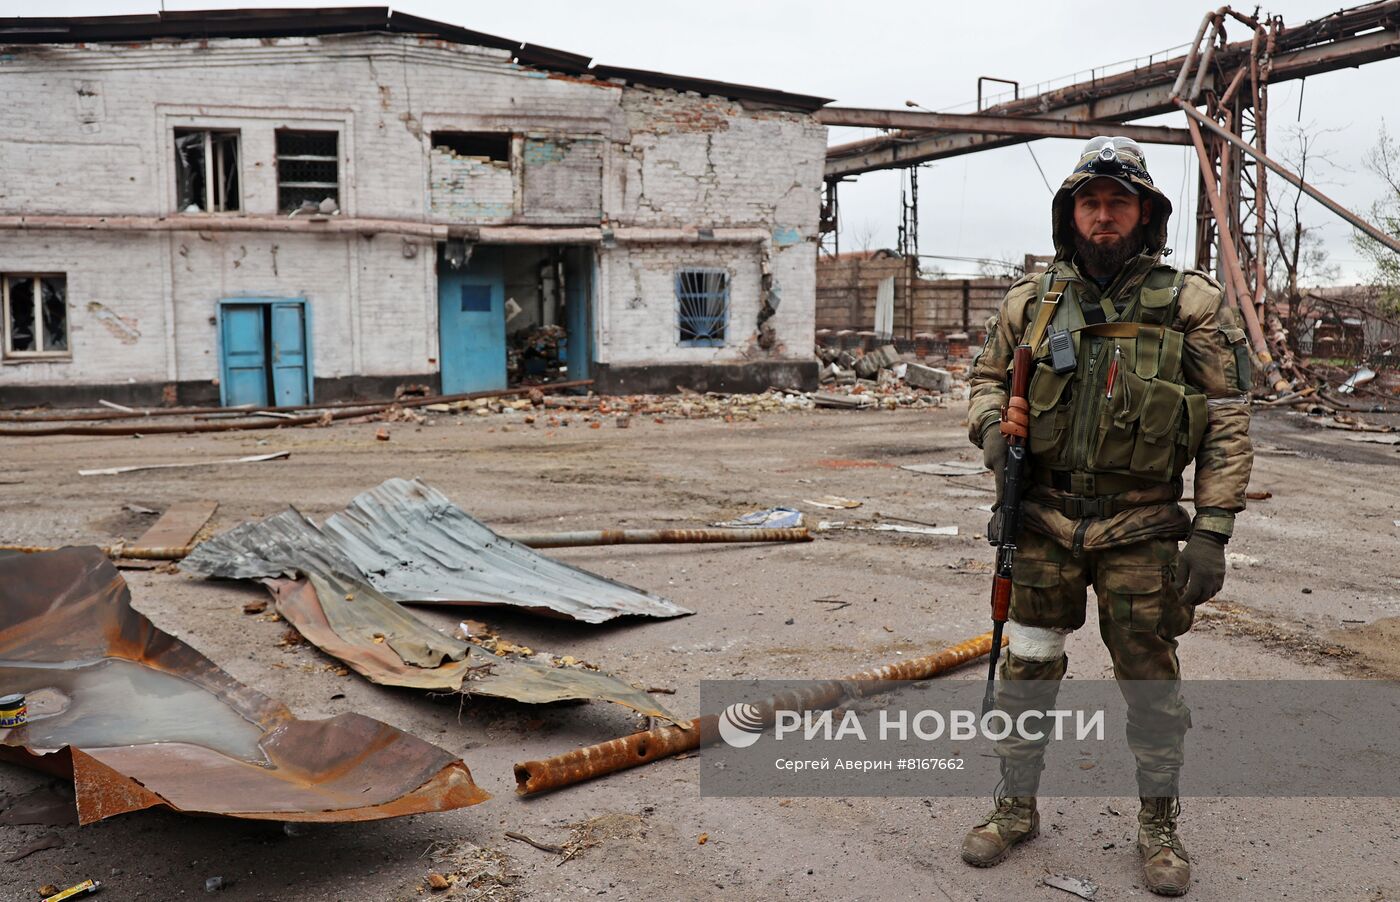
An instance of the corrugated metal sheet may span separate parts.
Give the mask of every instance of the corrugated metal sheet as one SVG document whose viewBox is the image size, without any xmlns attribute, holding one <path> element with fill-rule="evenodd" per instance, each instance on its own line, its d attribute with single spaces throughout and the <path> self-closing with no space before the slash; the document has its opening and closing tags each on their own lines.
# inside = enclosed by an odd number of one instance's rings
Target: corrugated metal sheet
<svg viewBox="0 0 1400 902">
<path fill-rule="evenodd" d="M 256 523 L 244 524 L 198 546 L 180 565 L 184 570 L 207 576 L 244 579 L 315 573 L 333 575 L 351 582 L 367 582 L 394 602 L 507 605 L 561 615 L 589 623 L 600 623 L 622 615 L 669 617 L 692 613 L 668 600 L 551 559 L 498 535 L 453 504 L 445 495 L 420 481 L 394 478 L 355 498 L 345 512 L 331 516 L 320 529 L 293 509 Z"/>
<path fill-rule="evenodd" d="M 80 824 L 155 806 L 185 812 L 282 821 L 361 821 L 456 808 L 486 800 L 490 795 L 475 785 L 465 764 L 447 752 L 378 721 L 354 713 L 316 721 L 298 720 L 284 705 L 242 685 L 190 647 L 158 629 L 131 607 L 127 584 L 99 548 L 68 548 L 53 552 L 0 557 L 0 687 L 27 695 L 30 723 L 0 732 L 0 758 L 73 778 Z"/>
</svg>

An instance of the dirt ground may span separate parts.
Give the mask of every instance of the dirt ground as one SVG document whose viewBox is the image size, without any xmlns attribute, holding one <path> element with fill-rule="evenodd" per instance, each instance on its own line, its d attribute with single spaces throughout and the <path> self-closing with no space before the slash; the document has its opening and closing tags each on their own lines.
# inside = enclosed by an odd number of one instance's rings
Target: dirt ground
<svg viewBox="0 0 1400 902">
<path fill-rule="evenodd" d="M 961 529 L 956 538 L 834 531 L 803 545 L 628 547 L 555 551 L 562 559 L 669 597 L 697 613 L 668 621 L 589 626 L 496 611 L 425 613 L 446 628 L 467 613 L 532 648 L 577 656 L 634 683 L 676 690 L 659 698 L 679 715 L 696 714 L 700 679 L 832 675 L 946 646 L 986 630 L 988 577 L 958 563 L 992 559 L 984 538 L 990 477 L 943 478 L 898 469 L 905 463 L 975 459 L 957 406 L 933 411 L 772 413 L 753 421 L 633 419 L 630 429 L 512 424 L 502 417 L 442 417 L 429 427 L 392 423 L 389 443 L 374 440 L 377 424 L 190 436 L 2 439 L 0 542 L 79 545 L 137 537 L 154 518 L 124 510 L 126 503 L 160 509 L 181 500 L 217 499 L 216 531 L 293 505 L 318 519 L 389 476 L 421 477 L 488 524 L 505 531 L 700 525 L 756 509 L 835 494 L 865 502 L 852 512 L 808 512 L 809 521 L 894 516 Z M 0 866 L 0 897 L 35 900 L 37 886 L 100 878 L 105 900 L 163 899 L 204 894 L 206 878 L 222 876 L 228 900 L 571 899 L 1071 899 L 1039 881 L 1050 872 L 1097 882 L 1100 900 L 1146 898 L 1133 845 L 1133 800 L 1044 800 L 1042 836 L 992 871 L 971 870 L 958 859 L 958 843 L 990 799 L 708 799 L 696 787 L 703 754 L 656 764 L 527 801 L 515 797 L 511 764 L 631 732 L 642 722 L 621 707 L 598 703 L 535 708 L 477 699 L 463 705 L 328 672 L 328 659 L 309 646 L 279 647 L 285 626 L 244 615 L 243 603 L 265 597 L 262 588 L 151 571 L 126 572 L 136 607 L 242 681 L 311 719 L 353 710 L 383 720 L 461 755 L 493 800 L 464 810 L 374 823 L 304 828 L 141 811 L 84 827 L 56 828 L 65 845 Z M 1400 677 L 1400 495 L 1396 447 L 1349 442 L 1346 432 L 1309 428 L 1297 414 L 1257 413 L 1253 489 L 1273 492 L 1242 515 L 1230 551 L 1240 555 L 1220 597 L 1181 644 L 1182 667 L 1191 678 Z M 1389 799 L 1188 800 L 1180 823 L 1197 875 L 1190 899 L 1400 900 L 1400 814 Z M 79 478 L 78 468 L 261 453 L 290 450 L 282 462 Z M 1070 637 L 1072 674 L 1109 676 L 1108 659 L 1094 629 Z M 48 781 L 32 772 L 0 764 L 0 808 Z M 0 827 L 0 859 L 31 843 L 51 827 Z M 580 850 L 569 859 L 506 838 L 506 830 Z M 423 880 L 431 870 L 464 875 L 449 893 L 429 894 Z"/>
</svg>

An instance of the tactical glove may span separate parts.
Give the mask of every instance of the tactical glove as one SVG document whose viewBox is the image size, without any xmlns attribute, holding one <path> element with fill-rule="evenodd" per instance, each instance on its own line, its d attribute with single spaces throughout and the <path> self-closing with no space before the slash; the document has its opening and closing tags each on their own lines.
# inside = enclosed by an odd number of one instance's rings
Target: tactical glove
<svg viewBox="0 0 1400 902">
<path fill-rule="evenodd" d="M 1193 532 L 1180 554 L 1175 585 L 1183 602 L 1193 607 L 1211 600 L 1222 588 L 1226 571 L 1225 540 L 1216 533 L 1200 530 Z"/>
<path fill-rule="evenodd" d="M 982 439 L 983 461 L 985 467 L 994 473 L 996 490 L 996 500 L 999 505 L 1002 497 L 1008 445 L 1005 437 L 1000 430 L 1000 421 L 993 423 L 983 430 Z"/>
</svg>

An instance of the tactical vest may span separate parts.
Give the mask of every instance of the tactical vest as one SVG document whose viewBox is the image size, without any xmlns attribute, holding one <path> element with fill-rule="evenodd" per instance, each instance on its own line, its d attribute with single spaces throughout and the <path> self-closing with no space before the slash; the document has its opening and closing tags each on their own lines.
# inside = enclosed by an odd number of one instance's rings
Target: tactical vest
<svg viewBox="0 0 1400 902">
<path fill-rule="evenodd" d="M 1053 270 L 1041 280 L 1035 319 L 1027 334 L 1036 362 L 1028 392 L 1030 412 L 1029 450 L 1038 467 L 1050 470 L 1125 476 L 1151 484 L 1174 481 L 1195 455 L 1207 426 L 1206 396 L 1185 382 L 1183 372 L 1184 333 L 1172 328 L 1185 274 L 1159 265 L 1149 272 L 1120 316 L 1107 301 L 1104 310 L 1112 315 L 1107 323 L 1086 325 L 1073 280 L 1056 279 Z M 1049 342 L 1041 338 L 1052 330 L 1071 332 L 1078 362 L 1074 370 L 1056 374 L 1050 363 Z"/>
</svg>

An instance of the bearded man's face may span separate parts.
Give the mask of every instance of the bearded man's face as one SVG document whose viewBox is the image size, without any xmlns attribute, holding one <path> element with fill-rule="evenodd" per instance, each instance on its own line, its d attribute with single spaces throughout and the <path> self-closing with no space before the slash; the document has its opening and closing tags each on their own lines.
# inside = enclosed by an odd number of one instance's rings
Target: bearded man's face
<svg viewBox="0 0 1400 902">
<path fill-rule="evenodd" d="M 1104 177 L 1091 180 L 1075 193 L 1073 213 L 1075 250 L 1092 275 L 1103 277 L 1112 276 L 1144 248 L 1144 227 L 1150 218 L 1151 206 L 1114 179 Z"/>
</svg>

